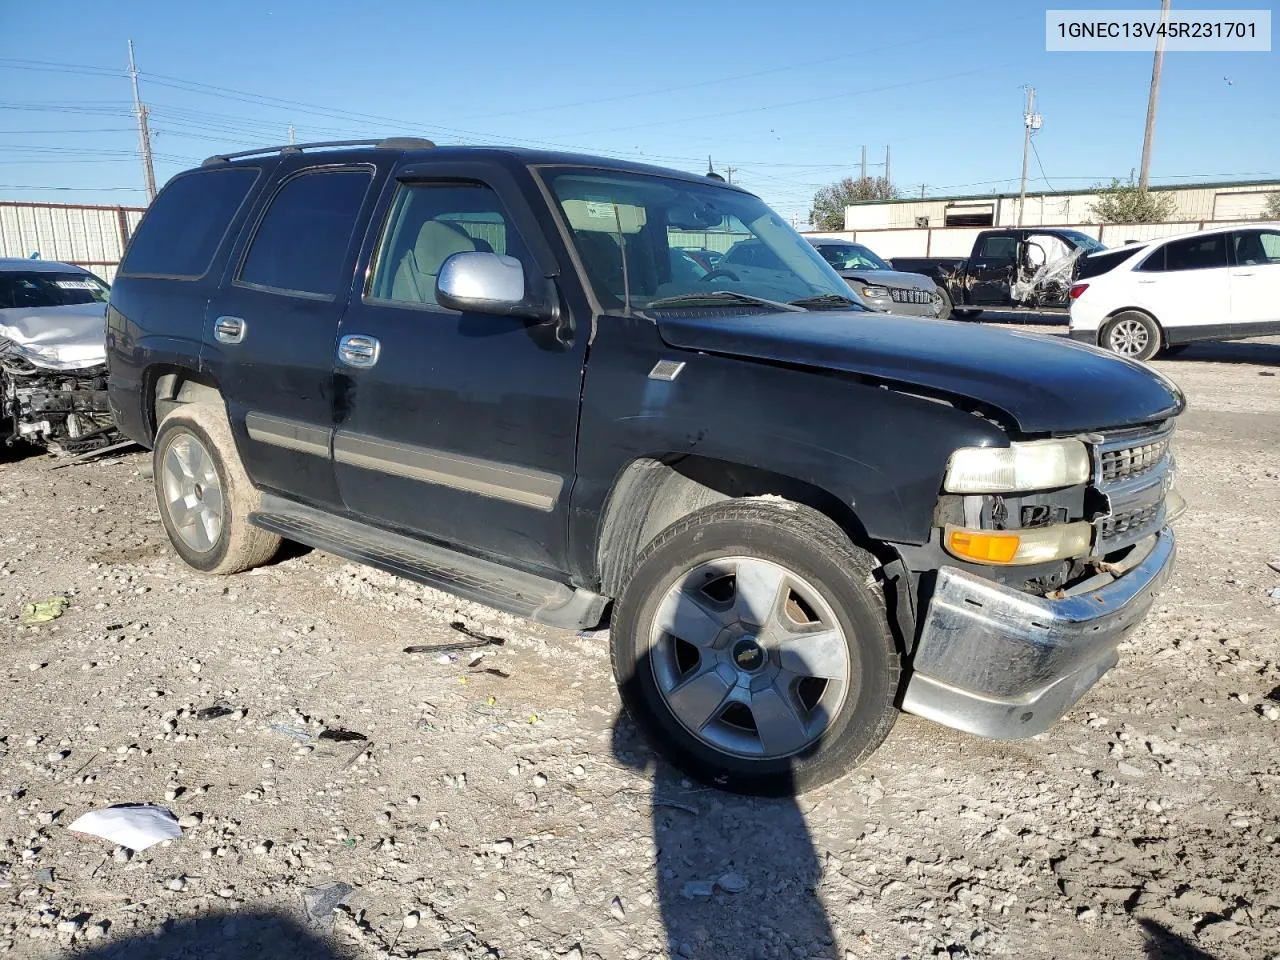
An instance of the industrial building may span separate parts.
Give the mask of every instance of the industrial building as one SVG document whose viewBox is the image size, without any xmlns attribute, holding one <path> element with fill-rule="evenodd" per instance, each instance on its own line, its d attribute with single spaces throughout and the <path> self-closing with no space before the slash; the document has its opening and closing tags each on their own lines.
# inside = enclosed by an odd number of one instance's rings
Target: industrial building
<svg viewBox="0 0 1280 960">
<path fill-rule="evenodd" d="M 140 221 L 145 208 L 139 207 L 49 203 L 29 201 L 0 201 L 0 257 L 37 258 L 71 263 L 83 267 L 109 283 L 113 280 L 127 242 Z"/>
</svg>

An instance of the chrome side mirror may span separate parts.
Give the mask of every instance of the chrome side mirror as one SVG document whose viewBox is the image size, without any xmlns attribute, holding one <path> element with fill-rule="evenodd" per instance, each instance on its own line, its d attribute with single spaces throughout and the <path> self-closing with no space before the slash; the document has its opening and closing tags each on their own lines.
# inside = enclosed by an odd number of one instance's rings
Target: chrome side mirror
<svg viewBox="0 0 1280 960">
<path fill-rule="evenodd" d="M 441 306 L 458 311 L 517 316 L 535 319 L 551 319 L 552 305 L 543 297 L 527 294 L 524 268 L 517 258 L 489 252 L 460 252 L 447 258 L 440 269 L 436 286 L 436 299 Z"/>
</svg>

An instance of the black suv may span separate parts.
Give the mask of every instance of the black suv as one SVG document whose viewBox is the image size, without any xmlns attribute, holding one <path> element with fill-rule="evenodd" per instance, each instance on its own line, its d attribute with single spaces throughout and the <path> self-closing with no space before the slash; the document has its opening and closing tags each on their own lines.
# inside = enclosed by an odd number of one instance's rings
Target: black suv
<svg viewBox="0 0 1280 960">
<path fill-rule="evenodd" d="M 270 560 L 286 537 L 554 626 L 582 629 L 610 617 L 613 666 L 628 709 L 677 762 L 696 775 L 739 790 L 802 790 L 859 764 L 888 734 L 899 708 L 987 737 L 1021 737 L 1044 731 L 1116 662 L 1119 640 L 1144 615 L 1174 561 L 1171 431 L 1184 398 L 1154 370 L 1071 341 L 863 311 L 818 252 L 752 194 L 714 179 L 601 158 L 510 149 L 454 147 L 407 140 L 282 147 L 212 158 L 166 185 L 133 238 L 109 298 L 109 398 L 121 429 L 152 450 L 159 510 L 177 553 L 195 569 L 227 575 Z M 768 266 L 698 269 L 681 249 L 727 250 L 745 240 L 772 251 Z"/>
</svg>

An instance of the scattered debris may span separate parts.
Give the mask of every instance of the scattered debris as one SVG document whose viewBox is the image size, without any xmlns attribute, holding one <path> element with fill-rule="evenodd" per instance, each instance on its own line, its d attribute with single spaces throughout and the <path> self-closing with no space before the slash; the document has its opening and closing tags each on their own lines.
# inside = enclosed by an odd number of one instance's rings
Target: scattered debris
<svg viewBox="0 0 1280 960">
<path fill-rule="evenodd" d="M 1266 565 L 1275 572 L 1280 573 L 1280 558 L 1268 560 Z"/>
<path fill-rule="evenodd" d="M 307 740 L 312 739 L 311 734 L 306 731 L 293 728 L 277 723 L 270 723 L 269 728 L 277 732 L 302 740 Z"/>
<path fill-rule="evenodd" d="M 325 729 L 319 734 L 318 739 L 323 740 L 339 742 L 348 742 L 365 741 L 368 739 L 366 735 L 353 731 L 335 728 L 336 729 Z"/>
<path fill-rule="evenodd" d="M 440 950 L 452 950 L 466 945 L 475 939 L 475 934 L 469 931 L 454 937 L 441 943 Z"/>
<path fill-rule="evenodd" d="M 196 712 L 196 718 L 203 721 L 218 719 L 230 715 L 235 711 L 230 707 L 219 703 L 202 709 Z"/>
<path fill-rule="evenodd" d="M 654 807 L 662 806 L 682 811 L 694 815 L 698 815 L 699 811 L 693 806 L 669 799 L 656 796 L 652 798 L 652 803 Z"/>
<path fill-rule="evenodd" d="M 33 874 L 33 881 L 38 884 L 44 886 L 51 886 L 53 882 L 53 868 L 49 867 L 43 867 L 35 870 Z"/>
<path fill-rule="evenodd" d="M 730 872 L 723 875 L 716 880 L 716 886 L 720 889 L 727 893 L 734 894 L 740 893 L 746 890 L 749 884 L 745 877 L 735 872 Z"/>
<path fill-rule="evenodd" d="M 701 898 L 706 898 L 713 895 L 715 888 L 714 882 L 710 881 L 695 880 L 684 883 L 681 889 L 681 895 L 686 898 L 690 899 Z"/>
<path fill-rule="evenodd" d="M 506 642 L 504 638 L 474 631 L 458 620 L 450 624 L 451 628 L 470 639 L 436 644 L 408 646 L 404 648 L 404 653 L 417 654 L 446 653 L 492 645 L 501 647 Z M 456 657 L 443 659 L 439 662 L 454 662 Z"/>
<path fill-rule="evenodd" d="M 327 926 L 331 924 L 333 911 L 346 903 L 354 888 L 345 882 L 338 881 L 304 890 L 302 896 L 309 921 L 318 926 Z"/>
<path fill-rule="evenodd" d="M 36 625 L 52 621 L 61 617 L 69 605 L 69 601 L 66 597 L 56 596 L 45 600 L 26 604 L 22 616 L 22 623 L 26 625 Z"/>
<path fill-rule="evenodd" d="M 182 832 L 177 819 L 171 811 L 159 806 L 147 804 L 124 804 L 87 812 L 69 825 L 68 829 L 100 837 L 135 851 L 142 851 L 157 843 L 181 836 Z"/>
<path fill-rule="evenodd" d="M 85 463 L 95 460 L 113 453 L 127 451 L 137 446 L 133 440 L 124 440 L 119 442 L 88 451 L 72 458 L 58 463 L 48 469 L 57 470 L 71 466 Z"/>
</svg>

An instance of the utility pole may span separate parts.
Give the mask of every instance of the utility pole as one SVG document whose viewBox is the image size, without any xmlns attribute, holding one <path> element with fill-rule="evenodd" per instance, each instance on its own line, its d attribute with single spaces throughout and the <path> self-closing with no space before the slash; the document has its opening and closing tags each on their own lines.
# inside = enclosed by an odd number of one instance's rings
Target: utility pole
<svg viewBox="0 0 1280 960">
<path fill-rule="evenodd" d="M 1139 178 L 1139 188 L 1144 191 L 1148 189 L 1150 162 L 1157 108 L 1158 95 L 1165 44 L 1164 32 L 1162 30 L 1157 36 L 1150 89 Z M 1171 0 L 1162 0 L 1161 23 L 1163 27 L 1168 22 Z"/>
<path fill-rule="evenodd" d="M 886 145 L 885 161 L 884 168 L 884 179 L 887 187 L 891 183 L 890 172 L 890 145 Z"/>
<path fill-rule="evenodd" d="M 926 197 L 925 196 L 927 185 L 926 183 L 919 183 L 920 192 L 920 196 L 922 200 Z"/>
<path fill-rule="evenodd" d="M 732 178 L 734 170 L 740 168 L 735 168 L 731 166 L 726 166 L 726 174 L 728 183 L 732 184 Z"/>
<path fill-rule="evenodd" d="M 1042 123 L 1041 118 L 1035 111 L 1035 88 L 1031 86 L 1026 86 L 1026 104 L 1024 114 L 1024 143 L 1020 192 L 1018 210 L 1017 226 L 1022 227 L 1025 204 L 1030 143 L 1033 130 L 1038 130 Z"/>
<path fill-rule="evenodd" d="M 291 123 L 288 128 L 288 144 L 296 144 L 295 133 L 295 126 Z"/>
<path fill-rule="evenodd" d="M 138 126 L 140 152 L 143 165 L 144 180 L 148 201 L 154 200 L 156 193 L 155 179 L 147 119 L 148 113 L 146 108 L 141 102 L 138 81 L 138 73 L 135 62 L 133 41 L 129 39 L 129 70 L 132 86 L 134 108 Z"/>
<path fill-rule="evenodd" d="M 865 181 L 867 177 L 867 163 L 866 146 L 862 144 L 861 151 L 861 180 Z"/>
</svg>

